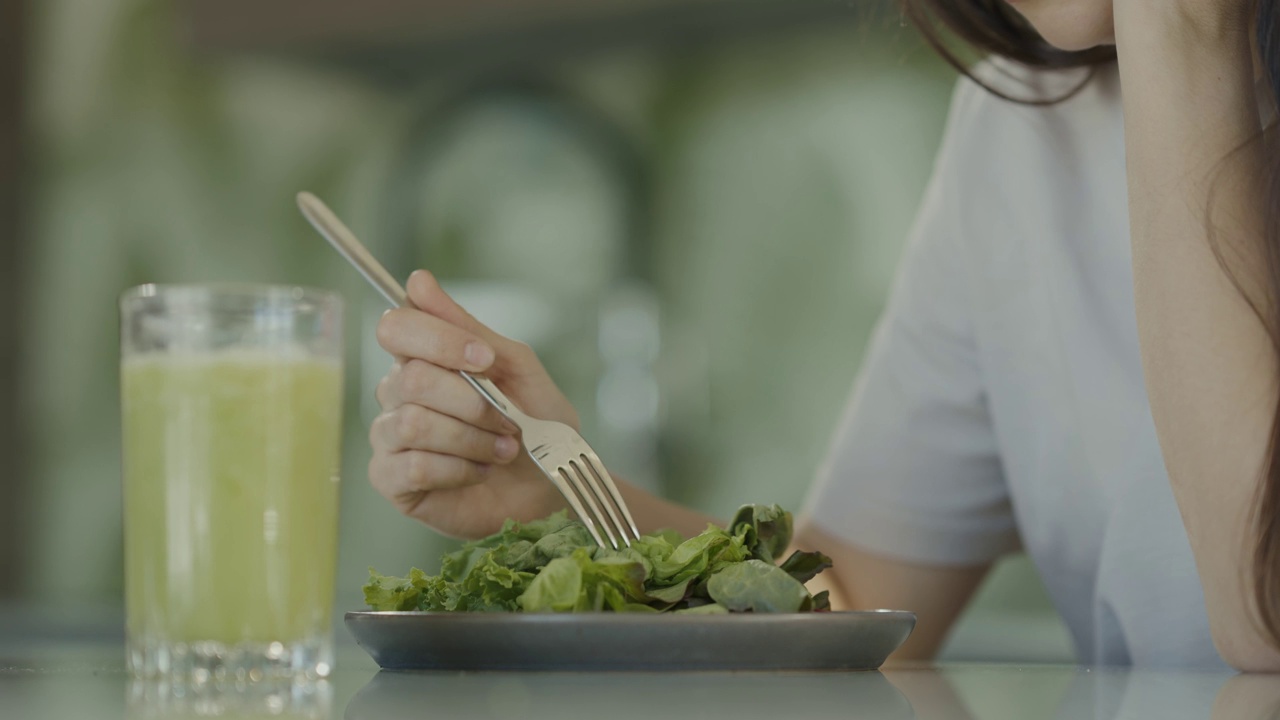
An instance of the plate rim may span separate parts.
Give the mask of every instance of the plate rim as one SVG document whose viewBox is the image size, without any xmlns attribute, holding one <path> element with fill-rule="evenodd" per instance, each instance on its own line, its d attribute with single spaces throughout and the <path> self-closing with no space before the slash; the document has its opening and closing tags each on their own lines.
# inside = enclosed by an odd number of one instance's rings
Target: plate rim
<svg viewBox="0 0 1280 720">
<path fill-rule="evenodd" d="M 919 621 L 914 611 L 889 609 L 780 613 L 736 613 L 705 615 L 666 613 L 637 613 L 600 611 L 590 612 L 553 612 L 539 613 L 513 612 L 449 611 L 348 611 L 344 613 L 344 621 L 377 618 L 406 618 L 410 617 L 454 620 L 464 622 L 534 622 L 596 623 L 603 622 L 642 623 L 657 620 L 663 623 L 673 622 L 754 623 L 783 620 L 810 622 L 815 620 L 826 621 L 830 619 L 877 618 Z"/>
</svg>

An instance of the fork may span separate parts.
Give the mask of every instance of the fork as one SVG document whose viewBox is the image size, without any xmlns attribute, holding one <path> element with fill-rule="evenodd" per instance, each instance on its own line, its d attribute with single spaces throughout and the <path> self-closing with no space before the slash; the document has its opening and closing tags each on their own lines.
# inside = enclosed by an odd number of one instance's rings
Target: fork
<svg viewBox="0 0 1280 720">
<path fill-rule="evenodd" d="M 597 455 L 579 433 L 562 423 L 535 418 L 524 412 L 486 377 L 458 370 L 459 374 L 497 411 L 520 428 L 525 449 L 542 473 L 553 483 L 588 530 L 597 545 L 617 549 L 631 544 L 640 534 L 629 510 L 613 479 Z M 324 203 L 310 193 L 302 192 L 297 195 L 298 206 L 311 225 L 395 307 L 413 307 L 403 287 Z"/>
</svg>

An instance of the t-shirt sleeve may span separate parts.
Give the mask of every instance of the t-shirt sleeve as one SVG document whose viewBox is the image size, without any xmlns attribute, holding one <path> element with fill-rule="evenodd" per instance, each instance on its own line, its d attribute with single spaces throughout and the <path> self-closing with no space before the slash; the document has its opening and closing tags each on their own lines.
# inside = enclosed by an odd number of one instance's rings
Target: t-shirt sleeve
<svg viewBox="0 0 1280 720">
<path fill-rule="evenodd" d="M 985 397 L 983 374 L 971 319 L 972 268 L 976 261 L 965 252 L 963 208 L 966 176 L 982 156 L 981 106 L 989 101 L 975 84 L 965 80 L 956 92 L 934 173 L 910 236 L 886 310 L 879 322 L 827 458 L 805 505 L 805 516 L 820 529 L 867 551 L 922 564 L 979 566 L 1018 548 L 1019 542 Z"/>
</svg>

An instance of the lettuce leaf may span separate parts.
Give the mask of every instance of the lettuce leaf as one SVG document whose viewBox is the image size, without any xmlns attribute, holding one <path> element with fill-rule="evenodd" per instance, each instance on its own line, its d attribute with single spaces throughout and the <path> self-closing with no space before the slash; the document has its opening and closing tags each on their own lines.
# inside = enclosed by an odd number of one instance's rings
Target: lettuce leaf
<svg viewBox="0 0 1280 720">
<path fill-rule="evenodd" d="M 793 532 L 793 523 L 791 514 L 776 505 L 745 505 L 740 508 L 728 526 L 734 534 L 743 538 L 743 543 L 753 556 L 766 562 L 774 563 L 790 544 Z"/>
<path fill-rule="evenodd" d="M 712 599 L 732 612 L 796 612 L 812 608 L 812 598 L 802 583 L 778 567 L 757 559 L 751 559 L 744 562 L 728 566 L 710 578 L 707 584 L 707 590 Z"/>
<path fill-rule="evenodd" d="M 803 584 L 807 582 L 824 570 L 832 567 L 832 560 L 822 553 L 816 552 L 795 551 L 780 565 L 781 569 Z"/>
<path fill-rule="evenodd" d="M 426 575 L 420 569 L 411 568 L 409 577 L 404 578 L 380 575 L 374 568 L 369 567 L 370 581 L 363 587 L 365 603 L 376 611 L 409 611 L 419 609 L 423 593 Z"/>
</svg>

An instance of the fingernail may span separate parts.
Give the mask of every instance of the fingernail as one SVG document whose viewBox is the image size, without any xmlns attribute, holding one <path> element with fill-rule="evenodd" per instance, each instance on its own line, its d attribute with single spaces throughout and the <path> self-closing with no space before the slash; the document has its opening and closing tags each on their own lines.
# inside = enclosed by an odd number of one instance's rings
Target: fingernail
<svg viewBox="0 0 1280 720">
<path fill-rule="evenodd" d="M 484 369 L 490 366 L 493 362 L 495 358 L 493 350 L 484 344 L 472 342 L 466 346 L 464 352 L 464 356 L 468 363 L 477 369 Z"/>
<path fill-rule="evenodd" d="M 500 436 L 495 443 L 495 455 L 501 460 L 506 461 L 514 458 L 519 450 L 519 444 L 515 439 L 509 436 Z"/>
</svg>

